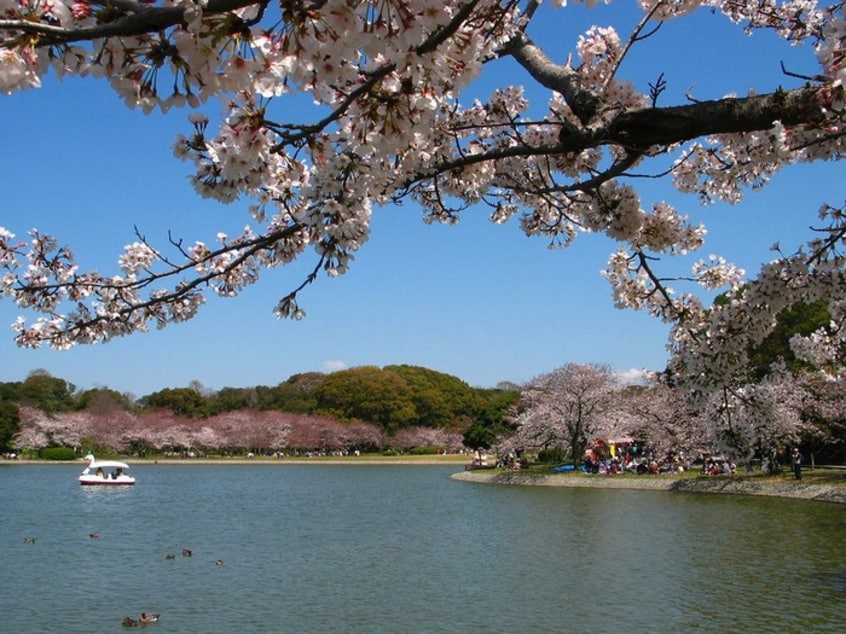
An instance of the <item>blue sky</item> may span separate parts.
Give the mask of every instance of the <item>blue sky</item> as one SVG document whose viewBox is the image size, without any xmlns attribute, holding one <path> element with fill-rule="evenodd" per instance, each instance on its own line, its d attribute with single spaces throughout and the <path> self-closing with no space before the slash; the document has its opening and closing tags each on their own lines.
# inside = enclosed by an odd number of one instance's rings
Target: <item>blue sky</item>
<svg viewBox="0 0 846 634">
<path fill-rule="evenodd" d="M 567 250 L 549 251 L 544 240 L 525 238 L 516 222 L 497 227 L 487 221 L 487 208 L 472 209 L 457 226 L 426 226 L 413 206 L 375 210 L 371 241 L 360 251 L 349 273 L 337 279 L 322 278 L 301 296 L 307 319 L 281 322 L 271 314 L 276 301 L 298 284 L 311 261 L 265 273 L 261 282 L 234 300 L 213 298 L 193 321 L 95 346 L 80 346 L 68 351 L 18 349 L 13 342 L 12 322 L 20 311 L 7 300 L 0 302 L 0 382 L 21 380 L 34 369 L 44 369 L 84 389 L 103 386 L 141 396 L 166 387 L 183 387 L 195 380 L 210 388 L 274 385 L 299 372 L 331 370 L 362 365 L 413 364 L 452 374 L 475 386 L 490 387 L 501 381 L 521 382 L 569 362 L 607 362 L 621 371 L 663 368 L 668 328 L 643 314 L 614 309 L 608 285 L 599 275 L 615 245 L 601 236 L 583 235 Z M 171 146 L 176 134 L 189 132 L 185 111 L 147 115 L 128 110 L 104 83 L 88 79 L 48 80 L 42 89 L 2 97 L 0 108 L 4 122 L 0 182 L 4 196 L 0 224 L 21 237 L 34 225 L 72 247 L 82 268 L 112 273 L 123 245 L 133 241 L 136 224 L 153 244 L 164 245 L 169 232 L 190 244 L 199 239 L 210 243 L 219 230 L 235 235 L 246 221 L 246 202 L 224 206 L 197 198 L 187 181 L 187 166 L 172 157 Z M 779 62 L 785 60 L 793 71 L 812 75 L 817 69 L 811 52 L 795 53 L 767 33 L 748 38 L 724 19 L 707 13 L 694 19 L 671 22 L 632 56 L 620 73 L 643 89 L 663 71 L 669 87 L 663 104 L 682 103 L 685 91 L 705 100 L 754 87 L 763 92 L 798 81 L 780 75 Z M 667 181 L 643 181 L 644 203 L 667 199 L 710 227 L 707 243 L 699 257 L 716 252 L 752 272 L 772 256 L 768 247 L 779 239 L 785 247 L 807 240 L 820 203 L 842 204 L 842 166 L 828 164 L 793 168 L 778 175 L 770 188 L 752 194 L 738 207 L 718 205 L 702 210 L 695 199 L 678 195 Z M 637 14 L 620 4 L 586 13 L 580 9 L 553 14 L 534 35 L 549 47 L 550 56 L 563 61 L 588 23 L 614 23 L 621 14 L 629 25 Z M 486 95 L 513 69 L 501 64 L 474 86 L 474 94 Z M 529 92 L 542 107 L 546 97 Z"/>
</svg>

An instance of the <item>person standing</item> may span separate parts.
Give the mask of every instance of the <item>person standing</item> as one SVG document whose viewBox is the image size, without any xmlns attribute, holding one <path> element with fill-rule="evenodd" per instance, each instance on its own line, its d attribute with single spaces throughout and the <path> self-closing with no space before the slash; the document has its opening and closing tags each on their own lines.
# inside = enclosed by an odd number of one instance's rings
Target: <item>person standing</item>
<svg viewBox="0 0 846 634">
<path fill-rule="evenodd" d="M 797 446 L 793 451 L 792 458 L 792 462 L 793 466 L 794 476 L 796 480 L 801 480 L 802 476 L 801 469 L 802 457 Z"/>
</svg>

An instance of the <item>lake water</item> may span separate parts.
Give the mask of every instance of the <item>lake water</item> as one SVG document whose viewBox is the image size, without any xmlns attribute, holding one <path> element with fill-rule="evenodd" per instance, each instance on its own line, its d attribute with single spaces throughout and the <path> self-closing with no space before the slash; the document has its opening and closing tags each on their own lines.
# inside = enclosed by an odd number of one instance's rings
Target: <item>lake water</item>
<svg viewBox="0 0 846 634">
<path fill-rule="evenodd" d="M 0 466 L 0 508 L 2 512 L 0 632 L 119 633 L 123 616 L 138 617 L 142 611 L 162 613 L 160 621 L 143 629 L 151 633 L 338 632 L 374 633 L 531 632 L 673 632 L 844 632 L 846 609 L 846 506 L 793 500 L 637 491 L 500 486 L 458 482 L 448 477 L 461 466 L 315 465 L 136 465 L 137 486 L 117 490 L 78 486 L 79 465 Z"/>
</svg>

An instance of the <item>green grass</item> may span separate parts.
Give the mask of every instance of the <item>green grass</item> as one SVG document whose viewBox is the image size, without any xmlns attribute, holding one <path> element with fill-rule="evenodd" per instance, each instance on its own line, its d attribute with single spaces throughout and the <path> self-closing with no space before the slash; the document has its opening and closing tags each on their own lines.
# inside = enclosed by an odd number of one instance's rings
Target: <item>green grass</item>
<svg viewBox="0 0 846 634">
<path fill-rule="evenodd" d="M 846 487 L 846 469 L 817 469 L 803 468 L 802 473 L 802 482 L 808 484 L 820 484 L 840 486 Z M 794 481 L 793 472 L 786 468 L 781 474 L 774 476 L 768 476 L 781 481 Z"/>
</svg>

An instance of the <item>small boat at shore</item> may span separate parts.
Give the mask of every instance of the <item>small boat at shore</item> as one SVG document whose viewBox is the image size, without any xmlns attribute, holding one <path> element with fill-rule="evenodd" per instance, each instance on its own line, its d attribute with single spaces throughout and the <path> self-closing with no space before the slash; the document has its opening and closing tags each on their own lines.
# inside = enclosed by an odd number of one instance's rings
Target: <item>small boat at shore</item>
<svg viewBox="0 0 846 634">
<path fill-rule="evenodd" d="M 119 486 L 134 485 L 136 481 L 134 476 L 129 472 L 130 466 L 124 462 L 108 460 L 96 460 L 92 454 L 88 454 L 85 459 L 88 462 L 79 477 L 80 484 L 86 486 Z"/>
</svg>

